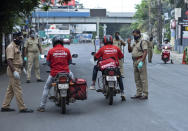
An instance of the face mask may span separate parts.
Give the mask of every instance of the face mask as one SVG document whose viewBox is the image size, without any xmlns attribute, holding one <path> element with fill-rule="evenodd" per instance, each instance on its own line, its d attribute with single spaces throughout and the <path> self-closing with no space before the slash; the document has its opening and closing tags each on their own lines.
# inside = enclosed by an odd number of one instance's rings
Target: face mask
<svg viewBox="0 0 188 131">
<path fill-rule="evenodd" d="M 34 36 L 36 35 L 32 34 L 29 36 L 34 39 L 36 37 Z"/>
<path fill-rule="evenodd" d="M 16 45 L 20 45 L 21 44 L 21 40 L 15 39 L 14 40 L 14 41 Z"/>
<path fill-rule="evenodd" d="M 134 40 L 138 41 L 137 40 L 141 37 L 139 36 L 134 36 Z"/>
<path fill-rule="evenodd" d="M 119 36 L 116 35 L 115 38 L 117 40 L 119 40 Z"/>
</svg>

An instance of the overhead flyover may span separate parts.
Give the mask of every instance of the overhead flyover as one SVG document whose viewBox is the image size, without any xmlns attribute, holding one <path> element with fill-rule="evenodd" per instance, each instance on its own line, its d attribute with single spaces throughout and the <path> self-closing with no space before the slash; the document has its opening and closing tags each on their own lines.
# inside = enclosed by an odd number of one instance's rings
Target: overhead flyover
<svg viewBox="0 0 188 131">
<path fill-rule="evenodd" d="M 130 12 L 109 12 L 105 12 L 105 14 L 103 15 L 98 14 L 98 15 L 93 14 L 90 9 L 84 9 L 77 11 L 73 10 L 57 9 L 52 9 L 48 11 L 36 10 L 32 14 L 32 23 L 39 23 L 58 24 L 94 24 L 98 23 L 103 24 L 130 24 L 136 21 L 133 19 L 134 13 Z M 99 11 L 98 13 L 100 13 Z"/>
</svg>

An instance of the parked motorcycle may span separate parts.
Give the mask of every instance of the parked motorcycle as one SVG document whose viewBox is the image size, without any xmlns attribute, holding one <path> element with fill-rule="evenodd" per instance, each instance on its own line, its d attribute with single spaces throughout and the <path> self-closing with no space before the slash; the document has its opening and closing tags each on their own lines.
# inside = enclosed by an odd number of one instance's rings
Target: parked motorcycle
<svg viewBox="0 0 188 131">
<path fill-rule="evenodd" d="M 53 83 L 52 82 L 52 87 L 54 87 L 54 96 L 52 97 L 51 98 L 57 106 L 61 108 L 61 113 L 64 114 L 66 113 L 66 106 L 70 104 L 70 103 L 74 103 L 77 100 L 86 100 L 87 98 L 87 84 L 86 80 L 78 78 L 72 79 L 69 73 L 63 72 L 61 72 L 57 74 Z M 71 56 L 74 58 L 78 57 L 77 54 L 75 54 Z M 73 65 L 75 65 L 75 63 L 70 63 Z"/>
<path fill-rule="evenodd" d="M 169 46 L 165 46 L 163 47 L 162 48 L 162 53 L 161 58 L 164 62 L 166 64 L 169 60 L 170 62 L 170 53 L 171 47 Z M 173 62 L 171 59 L 171 64 L 173 64 Z"/>
<path fill-rule="evenodd" d="M 55 81 L 52 85 L 54 88 L 54 96 L 55 96 L 54 100 L 55 104 L 61 108 L 61 113 L 64 114 L 66 113 L 66 105 L 69 105 L 69 103 L 73 103 L 77 100 L 86 100 L 87 98 L 87 85 L 86 80 L 82 79 L 76 79 L 75 81 L 70 78 L 69 74 L 65 73 L 61 72 L 63 73 L 58 73 L 56 77 Z"/>
</svg>

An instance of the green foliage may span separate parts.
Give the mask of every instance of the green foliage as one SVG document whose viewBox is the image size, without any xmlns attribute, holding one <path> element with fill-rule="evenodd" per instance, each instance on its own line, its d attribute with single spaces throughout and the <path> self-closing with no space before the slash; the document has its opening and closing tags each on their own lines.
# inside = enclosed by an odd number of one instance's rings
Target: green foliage
<svg viewBox="0 0 188 131">
<path fill-rule="evenodd" d="M 12 30 L 14 25 L 18 24 L 20 18 L 27 18 L 30 14 L 31 11 L 38 5 L 40 0 L 9 0 L 7 1 L 3 1 L 0 5 L 0 19 L 1 17 L 0 26 L 0 35 L 2 32 L 6 33 L 10 33 Z M 23 24 L 22 22 L 21 24 Z"/>
<path fill-rule="evenodd" d="M 148 13 L 149 8 L 148 7 L 148 1 L 142 0 L 141 4 L 137 5 L 136 6 L 136 10 L 137 10 L 134 17 L 137 21 L 131 25 L 131 28 L 134 29 L 140 29 L 145 32 L 148 28 L 148 22 L 149 18 Z"/>
<path fill-rule="evenodd" d="M 171 37 L 170 33 L 171 35 L 170 26 L 170 22 L 166 23 L 164 27 L 166 31 L 164 34 L 164 38 L 168 38 L 170 41 L 170 35 Z"/>
<path fill-rule="evenodd" d="M 41 8 L 45 11 L 47 11 L 52 7 L 49 5 L 45 5 Z"/>
</svg>

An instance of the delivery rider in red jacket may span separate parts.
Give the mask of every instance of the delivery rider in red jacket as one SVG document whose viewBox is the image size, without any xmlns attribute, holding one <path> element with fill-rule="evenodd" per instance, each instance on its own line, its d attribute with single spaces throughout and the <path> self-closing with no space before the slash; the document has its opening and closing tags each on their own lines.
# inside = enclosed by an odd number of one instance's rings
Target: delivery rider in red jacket
<svg viewBox="0 0 188 131">
<path fill-rule="evenodd" d="M 65 48 L 63 45 L 63 40 L 62 38 L 57 36 L 58 37 L 54 37 L 52 41 L 53 43 L 53 48 L 49 50 L 47 57 L 47 64 L 50 66 L 51 70 L 50 74 L 48 78 L 44 87 L 44 88 L 41 101 L 40 106 L 37 110 L 41 112 L 43 112 L 45 111 L 45 107 L 47 100 L 48 94 L 51 87 L 52 82 L 53 82 L 56 75 L 60 72 L 65 72 L 69 73 L 71 78 L 73 79 L 73 75 L 71 71 L 70 73 L 69 66 L 69 64 L 72 63 L 72 57 L 70 52 L 69 49 Z"/>
<path fill-rule="evenodd" d="M 112 45 L 113 43 L 113 39 L 111 35 L 106 35 L 105 37 L 104 35 L 103 43 L 104 41 L 104 45 L 101 49 L 100 47 L 99 51 L 95 54 L 94 59 L 96 60 L 100 58 L 101 57 L 104 61 L 104 59 L 113 58 L 111 57 L 115 58 L 117 64 L 118 63 L 119 65 L 119 60 L 123 58 L 124 56 L 120 49 L 116 46 Z M 92 80 L 93 82 L 91 86 L 90 87 L 91 90 L 95 90 L 95 86 L 97 75 L 99 69 L 98 65 L 95 65 L 93 71 Z M 119 85 L 120 87 L 122 100 L 125 100 L 124 90 L 123 83 L 121 75 L 120 76 L 118 79 Z"/>
</svg>

